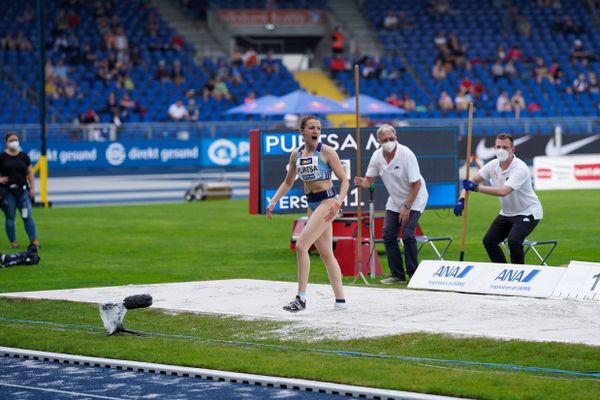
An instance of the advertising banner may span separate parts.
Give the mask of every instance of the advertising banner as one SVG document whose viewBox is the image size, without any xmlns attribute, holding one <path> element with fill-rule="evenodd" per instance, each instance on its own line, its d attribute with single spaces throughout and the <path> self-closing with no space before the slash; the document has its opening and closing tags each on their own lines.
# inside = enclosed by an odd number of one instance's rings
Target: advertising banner
<svg viewBox="0 0 600 400">
<path fill-rule="evenodd" d="M 48 145 L 47 154 L 49 169 L 78 169 L 83 168 L 116 169 L 165 166 L 196 166 L 200 168 L 221 167 L 249 167 L 249 139 L 229 138 L 227 139 L 202 139 L 198 141 L 188 141 L 166 140 L 149 142 L 145 141 L 93 142 L 64 142 L 52 143 Z M 34 164 L 40 159 L 39 143 L 27 142 L 23 148 Z"/>
<path fill-rule="evenodd" d="M 397 128 L 398 140 L 401 144 L 408 146 L 416 155 L 429 192 L 428 208 L 454 207 L 458 194 L 457 128 L 452 127 L 441 127 L 413 128 Z M 255 143 L 259 148 L 252 152 L 260 168 L 256 171 L 251 170 L 251 180 L 258 183 L 260 190 L 257 190 L 260 204 L 257 211 L 263 213 L 270 200 L 285 177 L 286 170 L 291 152 L 302 144 L 302 138 L 297 131 L 268 131 L 255 133 L 259 136 Z M 372 154 L 379 146 L 376 137 L 376 128 L 361 129 L 361 171 L 356 171 L 356 156 L 357 144 L 355 140 L 355 128 L 331 128 L 322 130 L 321 141 L 336 150 L 351 182 L 351 187 L 343 205 L 344 211 L 354 211 L 358 206 L 358 190 L 352 183 L 352 178 L 357 175 L 364 175 Z M 302 182 L 298 178 L 293 189 L 277 203 L 275 211 L 282 213 L 305 213 L 306 204 Z M 384 211 L 388 195 L 381 181 L 378 179 L 373 196 L 376 211 Z M 363 208 L 369 203 L 369 190 L 364 190 L 361 197 Z M 334 186 L 339 187 L 334 177 Z"/>
<path fill-rule="evenodd" d="M 283 25 L 296 25 L 300 26 L 313 25 L 322 25 L 325 23 L 324 12 L 321 10 L 270 10 L 270 11 L 255 9 L 240 9 L 230 10 L 222 9 L 217 12 L 221 20 L 228 25 L 264 25 L 268 24 Z"/>
<path fill-rule="evenodd" d="M 554 291 L 553 296 L 557 297 L 584 300 L 589 300 L 600 301 L 600 263 L 596 263 L 576 261 L 571 261 L 566 272 L 561 281 Z"/>
<path fill-rule="evenodd" d="M 516 155 L 530 165 L 531 165 L 535 156 L 550 156 L 552 157 L 559 156 L 589 154 L 600 154 L 600 134 L 591 135 L 575 134 L 563 135 L 560 147 L 556 144 L 554 136 L 544 135 L 518 135 L 513 135 L 516 149 Z M 472 139 L 473 154 L 485 163 L 495 157 L 494 150 L 495 136 L 484 136 L 474 135 Z M 459 139 L 459 160 L 466 160 L 466 137 L 461 136 Z"/>
<path fill-rule="evenodd" d="M 573 189 L 595 189 L 600 188 L 600 153 L 593 155 L 585 155 L 561 157 L 534 157 L 534 182 L 536 190 Z"/>
<path fill-rule="evenodd" d="M 415 274 L 411 279 L 408 287 L 416 289 L 427 289 L 473 293 L 535 297 L 550 297 L 557 286 L 566 270 L 565 268 L 555 267 L 474 262 L 442 261 L 423 260 L 420 264 Z"/>
</svg>

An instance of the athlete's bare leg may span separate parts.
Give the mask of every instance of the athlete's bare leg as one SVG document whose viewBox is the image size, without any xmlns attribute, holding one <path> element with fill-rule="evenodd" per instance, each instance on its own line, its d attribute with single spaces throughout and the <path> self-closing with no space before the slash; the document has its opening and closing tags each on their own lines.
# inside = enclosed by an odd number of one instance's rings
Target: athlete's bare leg
<svg viewBox="0 0 600 400">
<path fill-rule="evenodd" d="M 325 200 L 314 210 L 308 210 L 308 220 L 299 237 L 296 243 L 297 264 L 298 272 L 298 290 L 302 292 L 306 292 L 310 270 L 310 261 L 309 250 L 319 237 L 324 233 L 327 228 L 331 228 L 331 223 L 324 220 L 329 211 L 329 200 Z"/>
<path fill-rule="evenodd" d="M 342 276 L 338 261 L 337 260 L 334 255 L 332 243 L 332 226 L 329 222 L 329 226 L 317 240 L 315 244 L 319 252 L 321 258 L 326 268 L 329 280 L 333 290 L 336 299 L 344 299 L 344 293 L 342 281 Z"/>
</svg>

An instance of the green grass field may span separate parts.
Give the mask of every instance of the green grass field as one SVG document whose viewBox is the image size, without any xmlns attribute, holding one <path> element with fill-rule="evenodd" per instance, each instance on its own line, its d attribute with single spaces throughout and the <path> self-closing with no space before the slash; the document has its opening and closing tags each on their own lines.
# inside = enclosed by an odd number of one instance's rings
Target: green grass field
<svg viewBox="0 0 600 400">
<path fill-rule="evenodd" d="M 428 357 L 438 359 L 510 364 L 577 371 L 600 371 L 600 348 L 580 345 L 456 338 L 439 335 L 412 334 L 373 339 L 342 341 L 323 340 L 307 343 L 301 337 L 283 339 L 277 332 L 287 324 L 188 314 L 170 315 L 151 309 L 128 314 L 128 325 L 153 334 L 143 337 L 106 337 L 95 305 L 64 302 L 0 299 L 0 345 L 43 350 L 285 376 L 466 397 L 492 399 L 593 399 L 600 393 L 600 379 L 487 367 L 418 362 L 390 358 L 350 357 L 316 351 L 326 349 L 359 351 L 373 355 Z M 42 247 L 40 266 L 0 269 L 0 292 L 5 292 L 239 278 L 296 281 L 295 255 L 289 248 L 292 223 L 297 216 L 278 215 L 270 222 L 263 216 L 248 216 L 246 201 L 214 201 L 209 202 L 113 207 L 35 209 L 35 215 Z M 599 262 L 600 247 L 594 245 L 600 212 L 600 190 L 539 192 L 546 216 L 530 238 L 559 240 L 559 245 L 549 261 L 550 265 L 566 264 L 571 260 Z M 468 261 L 488 261 L 480 239 L 499 209 L 498 200 L 478 193 L 471 195 L 465 257 Z M 426 234 L 434 236 L 450 235 L 455 240 L 446 258 L 458 260 L 461 223 L 449 210 L 425 211 L 420 223 Z M 314 256 L 310 282 L 325 283 L 327 278 L 318 256 Z M 382 268 L 387 271 L 385 256 L 381 251 Z M 25 235 L 20 225 L 18 235 L 22 242 Z M 421 255 L 432 259 L 431 249 Z M 267 346 L 286 345 L 286 350 Z M 41 321 L 54 324 L 35 324 L 30 321 Z M 403 290 L 400 285 L 389 290 Z"/>
</svg>

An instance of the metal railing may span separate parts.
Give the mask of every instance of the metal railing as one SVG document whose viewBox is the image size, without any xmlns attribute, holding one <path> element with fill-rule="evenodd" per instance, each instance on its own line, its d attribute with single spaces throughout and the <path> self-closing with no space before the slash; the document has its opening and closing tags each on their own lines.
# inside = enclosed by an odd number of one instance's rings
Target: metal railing
<svg viewBox="0 0 600 400">
<path fill-rule="evenodd" d="M 250 129 L 285 129 L 284 120 L 265 120 L 185 123 L 172 122 L 150 123 L 126 123 L 119 127 L 112 124 L 48 124 L 46 129 L 48 141 L 98 141 L 143 140 L 152 141 L 165 139 L 182 141 L 221 137 L 246 137 Z M 493 136 L 502 132 L 518 135 L 529 134 L 553 135 L 559 126 L 562 134 L 600 134 L 600 119 L 583 117 L 571 118 L 560 118 L 525 118 L 521 119 L 499 118 L 476 118 L 473 122 L 473 134 Z M 415 119 L 371 120 L 372 125 L 385 122 L 398 126 L 457 126 L 460 135 L 467 135 L 468 123 L 467 118 L 440 118 L 438 119 Z M 40 126 L 36 124 L 17 124 L 13 125 L 0 125 L 0 134 L 4 135 L 13 130 L 25 141 L 40 140 Z M 323 127 L 329 126 L 329 122 L 323 119 Z"/>
</svg>

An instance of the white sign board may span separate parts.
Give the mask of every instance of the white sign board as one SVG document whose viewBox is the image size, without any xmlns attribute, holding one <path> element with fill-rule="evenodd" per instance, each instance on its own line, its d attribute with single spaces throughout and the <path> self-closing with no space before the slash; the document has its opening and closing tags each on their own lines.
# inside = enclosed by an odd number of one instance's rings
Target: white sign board
<svg viewBox="0 0 600 400">
<path fill-rule="evenodd" d="M 407 287 L 417 289 L 426 289 L 488 294 L 511 295 L 531 297 L 550 297 L 566 270 L 566 268 L 526 265 L 502 264 L 475 262 L 465 262 L 429 260 L 423 260 Z"/>
<path fill-rule="evenodd" d="M 558 297 L 585 300 L 591 300 L 600 301 L 600 263 L 596 263 L 575 261 L 571 261 L 567 270 L 561 281 L 554 291 L 553 296 Z"/>
<path fill-rule="evenodd" d="M 586 155 L 555 157 L 546 157 L 544 156 L 534 157 L 533 164 L 534 184 L 536 190 L 555 189 L 581 189 L 600 188 L 600 155 Z"/>
</svg>

